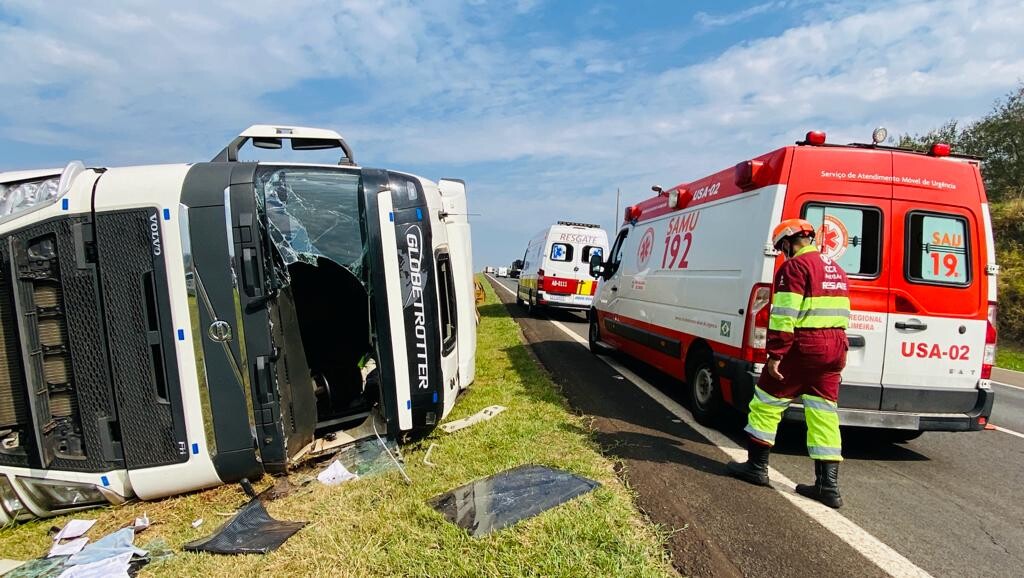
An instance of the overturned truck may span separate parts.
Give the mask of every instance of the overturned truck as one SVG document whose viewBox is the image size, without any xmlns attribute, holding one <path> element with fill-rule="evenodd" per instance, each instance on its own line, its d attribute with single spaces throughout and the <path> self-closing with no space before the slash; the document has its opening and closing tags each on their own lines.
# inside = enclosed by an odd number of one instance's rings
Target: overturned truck
<svg viewBox="0 0 1024 578">
<path fill-rule="evenodd" d="M 0 522 L 53 515 L 136 497 L 147 500 L 286 470 L 331 439 L 331 446 L 369 436 L 399 439 L 429 432 L 451 409 L 459 392 L 473 382 L 476 333 L 470 240 L 465 183 L 455 180 L 430 181 L 407 173 L 359 167 L 341 135 L 329 130 L 257 125 L 246 130 L 209 163 L 90 169 L 75 161 L 64 169 L 0 173 Z M 339 149 L 338 165 L 239 161 L 239 149 L 248 144 L 260 148 Z"/>
</svg>

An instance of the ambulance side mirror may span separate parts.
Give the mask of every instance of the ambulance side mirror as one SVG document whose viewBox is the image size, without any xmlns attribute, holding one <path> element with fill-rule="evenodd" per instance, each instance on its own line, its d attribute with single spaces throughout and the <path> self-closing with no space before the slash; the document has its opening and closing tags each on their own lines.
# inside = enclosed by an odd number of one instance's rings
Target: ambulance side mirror
<svg viewBox="0 0 1024 578">
<path fill-rule="evenodd" d="M 601 254 L 594 253 L 590 256 L 589 265 L 589 272 L 590 276 L 595 278 L 602 277 L 605 269 Z"/>
</svg>

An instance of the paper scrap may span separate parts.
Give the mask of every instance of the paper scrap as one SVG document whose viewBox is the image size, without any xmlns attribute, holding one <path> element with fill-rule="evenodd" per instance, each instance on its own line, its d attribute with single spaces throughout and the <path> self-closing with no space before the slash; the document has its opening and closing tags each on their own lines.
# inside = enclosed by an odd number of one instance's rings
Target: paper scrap
<svg viewBox="0 0 1024 578">
<path fill-rule="evenodd" d="M 84 536 L 64 543 L 59 542 L 55 542 L 47 555 L 48 558 L 58 556 L 70 556 L 76 554 L 82 550 L 89 541 L 89 538 Z"/>
<path fill-rule="evenodd" d="M 0 559 L 0 576 L 9 572 L 25 564 L 25 561 L 6 559 Z"/>
<path fill-rule="evenodd" d="M 326 485 L 337 485 L 350 480 L 357 478 L 357 476 L 349 471 L 339 460 L 335 460 L 325 469 L 318 474 L 317 479 L 322 483 Z"/>
<path fill-rule="evenodd" d="M 199 518 L 195 520 L 191 524 L 193 528 L 197 528 L 202 525 L 205 521 L 201 518 Z"/>
<path fill-rule="evenodd" d="M 131 528 L 137 533 L 148 528 L 150 525 L 150 521 L 148 517 L 148 514 L 144 513 L 142 517 L 136 517 L 134 522 Z"/>
<path fill-rule="evenodd" d="M 445 432 L 450 433 L 469 427 L 477 423 L 488 420 L 502 412 L 508 408 L 498 405 L 494 405 L 486 408 L 469 417 L 447 423 L 440 426 Z"/>
<path fill-rule="evenodd" d="M 59 578 L 128 578 L 128 568 L 134 552 L 125 552 L 115 556 L 98 560 L 90 563 L 74 565 L 64 570 L 59 576 Z"/>
<path fill-rule="evenodd" d="M 66 524 L 52 539 L 56 542 L 65 539 L 74 539 L 82 536 L 96 523 L 96 519 L 88 520 L 73 519 Z"/>
</svg>

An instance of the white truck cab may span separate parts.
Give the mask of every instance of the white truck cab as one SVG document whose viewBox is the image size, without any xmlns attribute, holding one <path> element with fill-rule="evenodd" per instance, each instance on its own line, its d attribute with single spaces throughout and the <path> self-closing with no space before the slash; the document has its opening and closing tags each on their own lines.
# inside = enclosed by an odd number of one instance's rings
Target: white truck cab
<svg viewBox="0 0 1024 578">
<path fill-rule="evenodd" d="M 360 167 L 344 139 L 334 131 L 301 127 L 256 125 L 243 132 L 209 163 L 91 169 L 73 162 L 66 169 L 0 173 L 0 403 L 0 523 L 63 513 L 131 498 L 151 499 L 283 471 L 308 456 L 315 441 L 326 436 L 343 442 L 376 435 L 400 439 L 429 432 L 451 409 L 460 391 L 472 381 L 475 352 L 471 250 L 465 184 L 452 178 L 434 182 L 408 173 Z M 341 151 L 339 164 L 240 162 L 238 150 L 249 142 L 258 148 Z"/>
</svg>

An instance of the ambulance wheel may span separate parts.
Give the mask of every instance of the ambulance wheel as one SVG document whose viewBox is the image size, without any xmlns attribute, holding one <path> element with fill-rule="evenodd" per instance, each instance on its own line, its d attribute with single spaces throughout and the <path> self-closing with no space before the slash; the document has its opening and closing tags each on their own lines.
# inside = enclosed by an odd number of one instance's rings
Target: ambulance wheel
<svg viewBox="0 0 1024 578">
<path fill-rule="evenodd" d="M 609 348 L 601 344 L 600 327 L 595 310 L 591 310 L 588 315 L 589 323 L 588 339 L 590 352 L 596 355 L 603 355 L 612 352 Z"/>
<path fill-rule="evenodd" d="M 689 392 L 691 413 L 698 422 L 704 425 L 712 426 L 720 414 L 723 406 L 720 384 L 714 369 L 713 356 L 708 352 L 694 352 L 698 356 L 688 362 L 686 381 Z"/>
</svg>

